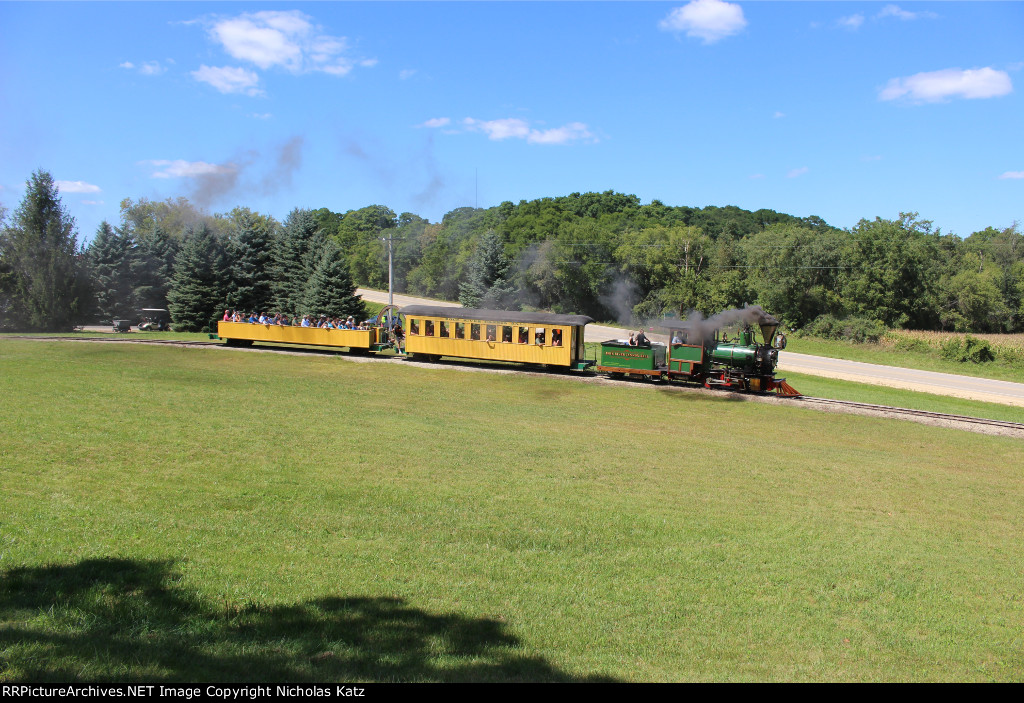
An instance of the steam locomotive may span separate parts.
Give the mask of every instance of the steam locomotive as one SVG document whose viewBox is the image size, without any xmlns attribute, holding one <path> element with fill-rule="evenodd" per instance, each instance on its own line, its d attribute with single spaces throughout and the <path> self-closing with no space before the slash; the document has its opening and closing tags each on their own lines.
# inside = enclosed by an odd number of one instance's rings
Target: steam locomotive
<svg viewBox="0 0 1024 703">
<path fill-rule="evenodd" d="M 669 331 L 671 341 L 667 344 L 655 342 L 612 340 L 601 343 L 597 370 L 612 377 L 638 376 L 661 381 L 675 381 L 700 384 L 706 387 L 756 392 L 772 392 L 789 396 L 798 394 L 784 379 L 775 376 L 779 350 L 786 346 L 785 336 L 777 333 L 779 322 L 756 306 L 719 315 L 709 319 L 666 320 L 655 324 Z M 738 325 L 739 329 L 735 337 L 730 338 L 727 333 L 729 325 Z M 759 328 L 763 342 L 756 342 L 755 324 Z"/>
</svg>

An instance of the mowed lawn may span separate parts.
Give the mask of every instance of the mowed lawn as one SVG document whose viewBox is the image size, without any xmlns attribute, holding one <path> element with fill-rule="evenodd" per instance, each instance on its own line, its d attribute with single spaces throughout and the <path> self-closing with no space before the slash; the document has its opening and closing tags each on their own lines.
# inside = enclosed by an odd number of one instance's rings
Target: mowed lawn
<svg viewBox="0 0 1024 703">
<path fill-rule="evenodd" d="M 839 680 L 1024 680 L 1024 442 L 913 424 L 737 401 L 728 396 L 584 383 L 554 375 L 502 375 L 245 351 L 0 340 L 0 483 L 0 680 Z"/>
</svg>

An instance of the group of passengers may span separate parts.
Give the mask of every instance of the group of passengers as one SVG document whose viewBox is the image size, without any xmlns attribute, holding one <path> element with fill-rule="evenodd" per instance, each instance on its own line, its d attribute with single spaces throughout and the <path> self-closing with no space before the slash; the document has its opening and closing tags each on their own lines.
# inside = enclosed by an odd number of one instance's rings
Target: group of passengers
<svg viewBox="0 0 1024 703">
<path fill-rule="evenodd" d="M 631 346 L 650 347 L 651 345 L 650 341 L 646 336 L 643 330 L 639 330 L 635 335 L 631 332 L 629 336 L 628 345 Z"/>
<path fill-rule="evenodd" d="M 224 322 L 237 322 L 255 324 L 285 326 L 294 326 L 310 328 L 359 330 L 369 330 L 372 326 L 368 320 L 358 324 L 354 316 L 342 317 L 330 317 L 326 315 L 297 315 L 290 317 L 286 314 L 278 313 L 272 316 L 264 312 L 246 314 L 240 311 L 225 310 L 223 318 Z"/>
</svg>

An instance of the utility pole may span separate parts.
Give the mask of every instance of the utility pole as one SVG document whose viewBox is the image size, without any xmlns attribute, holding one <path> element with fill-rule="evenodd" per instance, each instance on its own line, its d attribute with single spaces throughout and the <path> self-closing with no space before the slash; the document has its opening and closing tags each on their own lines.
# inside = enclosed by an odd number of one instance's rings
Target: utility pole
<svg viewBox="0 0 1024 703">
<path fill-rule="evenodd" d="M 393 305 L 393 260 L 392 241 L 401 241 L 405 239 L 405 237 L 395 237 L 393 235 L 379 238 L 382 242 L 387 242 L 388 250 L 388 281 L 389 305 Z"/>
<path fill-rule="evenodd" d="M 388 246 L 388 281 L 389 305 L 393 305 L 393 285 L 392 281 L 393 277 L 393 264 L 392 245 L 393 237 L 380 237 L 381 241 L 386 241 Z"/>
</svg>

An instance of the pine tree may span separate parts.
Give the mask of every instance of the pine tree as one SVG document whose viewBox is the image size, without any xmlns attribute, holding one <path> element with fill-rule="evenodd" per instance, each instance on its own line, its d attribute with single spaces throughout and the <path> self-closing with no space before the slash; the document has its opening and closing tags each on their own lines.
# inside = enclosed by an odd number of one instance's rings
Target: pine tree
<svg viewBox="0 0 1024 703">
<path fill-rule="evenodd" d="M 466 307 L 492 309 L 518 309 L 516 290 L 509 278 L 511 264 L 504 254 L 504 246 L 499 235 L 492 228 L 484 234 L 468 267 L 467 280 L 460 284 L 459 303 Z"/>
<path fill-rule="evenodd" d="M 168 305 L 167 299 L 174 270 L 174 264 L 179 248 L 177 240 L 168 236 L 160 225 L 154 224 L 149 229 L 140 231 L 136 235 L 136 246 L 132 263 L 134 290 L 133 295 L 140 308 L 166 309 Z"/>
<path fill-rule="evenodd" d="M 0 327 L 30 330 L 65 330 L 78 321 L 89 306 L 90 293 L 87 275 L 77 243 L 74 219 L 63 208 L 58 189 L 49 173 L 37 170 L 26 183 L 26 194 L 11 223 L 0 232 Z"/>
<path fill-rule="evenodd" d="M 346 317 L 350 315 L 360 322 L 367 318 L 367 311 L 361 298 L 355 294 L 356 287 L 352 281 L 347 262 L 338 245 L 330 239 L 321 245 L 316 265 L 305 289 L 304 303 L 300 312 L 308 314 L 325 314 L 331 317 Z"/>
<path fill-rule="evenodd" d="M 134 317 L 136 310 L 133 287 L 132 261 L 134 253 L 134 245 L 130 236 L 112 228 L 108 222 L 104 221 L 98 226 L 96 234 L 87 250 L 87 256 L 92 284 L 95 295 L 95 306 L 100 319 L 106 322 L 114 320 Z"/>
<path fill-rule="evenodd" d="M 248 211 L 239 211 L 236 220 L 236 230 L 229 249 L 231 284 L 226 303 L 229 308 L 250 312 L 255 311 L 260 312 L 269 310 L 273 301 L 273 274 L 269 267 L 273 260 L 272 241 L 266 226 Z"/>
<path fill-rule="evenodd" d="M 173 278 L 168 298 L 168 309 L 176 330 L 185 331 L 211 331 L 219 314 L 223 309 L 226 286 L 226 265 L 223 245 L 205 224 L 201 223 L 189 232 L 176 258 Z"/>
<path fill-rule="evenodd" d="M 272 270 L 274 282 L 273 307 L 276 312 L 298 313 L 304 303 L 305 289 L 315 262 L 311 261 L 313 254 L 318 251 L 320 242 L 324 239 L 319 234 L 319 227 L 311 210 L 295 209 L 289 215 L 276 242 L 275 260 Z"/>
</svg>

